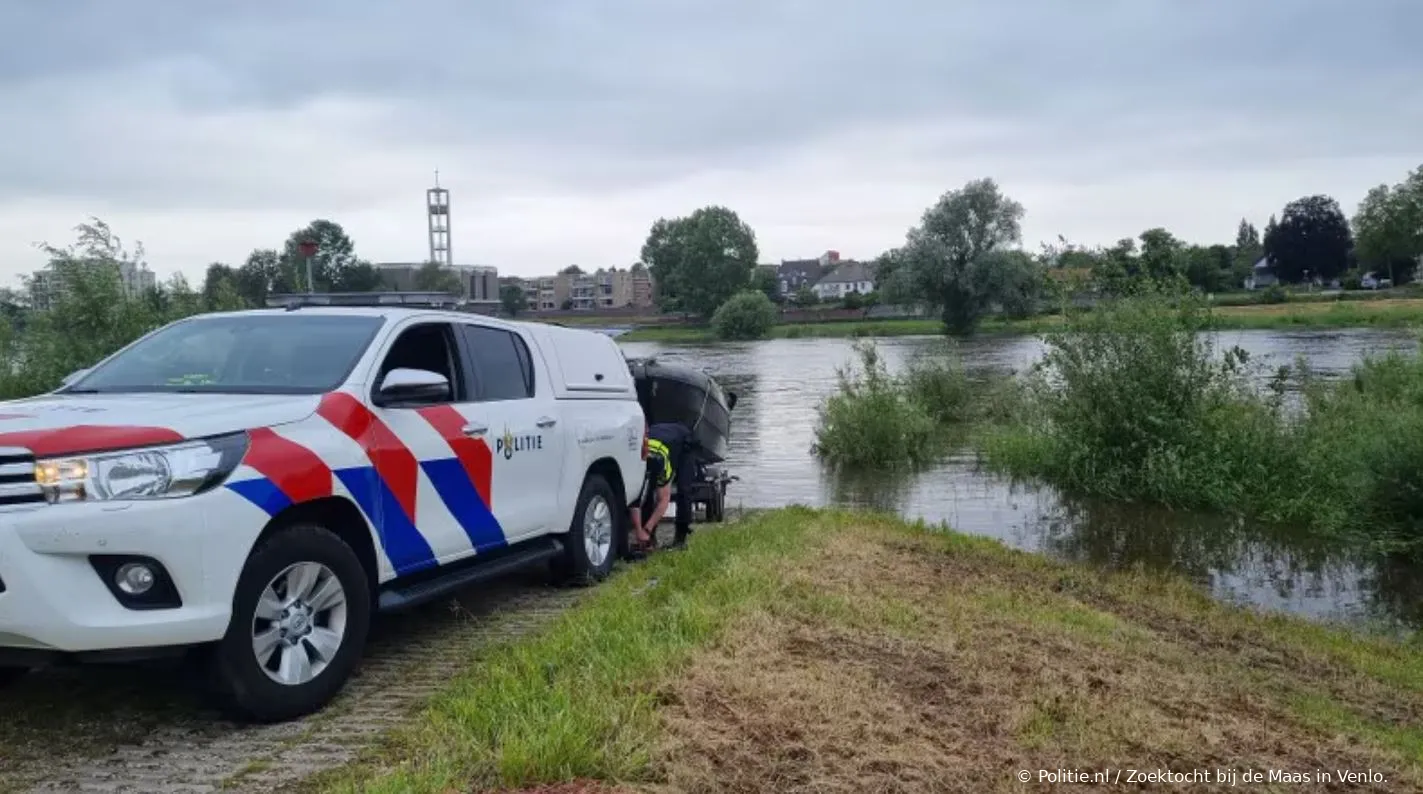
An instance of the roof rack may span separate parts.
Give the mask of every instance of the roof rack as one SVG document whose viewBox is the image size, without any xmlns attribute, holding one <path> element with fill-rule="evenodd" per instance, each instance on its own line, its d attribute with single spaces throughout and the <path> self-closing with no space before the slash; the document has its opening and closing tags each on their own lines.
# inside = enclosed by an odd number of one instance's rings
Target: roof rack
<svg viewBox="0 0 1423 794">
<path fill-rule="evenodd" d="M 456 308 L 464 304 L 464 299 L 458 296 L 437 291 L 383 292 L 365 292 L 305 293 L 269 295 L 266 300 L 267 307 L 283 307 L 290 312 L 305 306 L 335 306 L 358 307 L 398 306 L 411 307 Z"/>
</svg>

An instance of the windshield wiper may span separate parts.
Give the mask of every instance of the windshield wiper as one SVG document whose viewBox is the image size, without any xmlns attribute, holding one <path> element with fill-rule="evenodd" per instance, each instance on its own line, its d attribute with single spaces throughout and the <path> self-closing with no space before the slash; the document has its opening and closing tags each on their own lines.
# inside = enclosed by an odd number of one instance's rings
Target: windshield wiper
<svg viewBox="0 0 1423 794">
<path fill-rule="evenodd" d="M 100 390 L 92 388 L 87 388 L 83 389 L 67 389 L 61 392 L 61 394 L 96 394 L 100 393 Z"/>
</svg>

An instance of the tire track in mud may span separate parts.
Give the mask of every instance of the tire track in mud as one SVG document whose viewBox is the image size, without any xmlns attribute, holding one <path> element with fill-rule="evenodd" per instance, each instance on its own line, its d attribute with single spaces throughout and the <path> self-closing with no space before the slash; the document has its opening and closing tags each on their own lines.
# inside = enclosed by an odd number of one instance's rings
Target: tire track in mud
<svg viewBox="0 0 1423 794">
<path fill-rule="evenodd" d="M 75 757 L 86 731 L 96 730 L 92 720 L 66 748 L 57 736 L 48 743 L 54 755 L 20 760 L 17 769 L 0 771 L 0 791 L 174 794 L 213 792 L 270 792 L 350 761 L 384 732 L 402 722 L 432 694 L 469 665 L 479 650 L 535 632 L 569 607 L 587 590 L 554 588 L 527 574 L 474 588 L 456 598 L 403 615 L 382 617 L 375 627 L 361 667 L 335 702 L 319 713 L 292 722 L 265 726 L 241 726 L 194 707 L 144 734 L 139 741 L 120 742 L 116 750 L 104 757 Z M 52 691 L 57 699 L 69 690 L 61 683 L 46 687 L 41 679 L 33 687 Z M 31 698 L 25 707 L 45 707 Z M 0 698 L 0 710 L 14 708 Z"/>
</svg>

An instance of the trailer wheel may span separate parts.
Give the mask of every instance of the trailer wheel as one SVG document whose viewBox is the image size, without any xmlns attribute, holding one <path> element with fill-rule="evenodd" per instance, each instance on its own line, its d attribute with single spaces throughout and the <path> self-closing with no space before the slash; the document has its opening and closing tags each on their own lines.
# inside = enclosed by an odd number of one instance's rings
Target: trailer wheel
<svg viewBox="0 0 1423 794">
<path fill-rule="evenodd" d="M 724 503 L 725 497 L 724 490 L 719 486 L 714 486 L 710 489 L 711 493 L 707 503 L 707 521 L 710 523 L 719 523 L 723 521 L 724 517 Z"/>
</svg>

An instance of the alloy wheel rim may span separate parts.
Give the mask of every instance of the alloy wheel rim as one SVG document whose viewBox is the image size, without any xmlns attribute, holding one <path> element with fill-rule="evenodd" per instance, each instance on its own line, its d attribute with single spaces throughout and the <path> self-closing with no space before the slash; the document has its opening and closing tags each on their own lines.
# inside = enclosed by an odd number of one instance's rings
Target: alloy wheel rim
<svg viewBox="0 0 1423 794">
<path fill-rule="evenodd" d="M 297 686 L 310 682 L 323 672 L 342 647 L 346 631 L 348 608 L 347 598 L 340 580 L 329 567 L 317 562 L 300 562 L 289 566 L 275 576 L 263 589 L 257 603 L 252 626 L 252 646 L 258 664 L 270 679 L 285 686 Z"/>
</svg>

